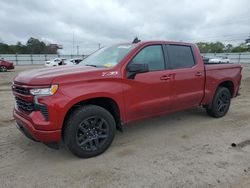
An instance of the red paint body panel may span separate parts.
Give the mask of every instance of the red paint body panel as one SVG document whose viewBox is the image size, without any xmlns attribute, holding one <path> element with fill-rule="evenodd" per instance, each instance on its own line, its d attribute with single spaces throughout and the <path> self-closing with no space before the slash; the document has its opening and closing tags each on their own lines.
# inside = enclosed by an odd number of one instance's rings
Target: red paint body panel
<svg viewBox="0 0 250 188">
<path fill-rule="evenodd" d="M 15 68 L 13 63 L 9 61 L 4 60 L 0 60 L 0 66 L 3 66 L 7 68 L 7 70 L 10 70 Z"/>
<path fill-rule="evenodd" d="M 33 119 L 37 119 L 37 121 L 33 122 L 32 119 L 27 119 L 20 115 L 16 109 L 14 109 L 13 114 L 14 117 L 17 123 L 21 126 L 23 126 L 36 141 L 40 141 L 46 143 L 52 143 L 59 142 L 61 139 L 61 129 L 55 130 L 43 131 L 45 130 L 39 130 L 35 128 L 40 122 L 44 122 L 38 118 L 37 117 L 39 116 L 37 116 Z M 42 125 L 45 126 L 50 126 L 48 125 Z"/>
<path fill-rule="evenodd" d="M 233 96 L 234 98 L 238 94 L 242 76 L 241 74 L 242 68 L 240 65 L 234 64 L 216 64 L 212 65 L 205 65 L 206 74 L 205 93 L 204 100 L 203 98 L 202 104 L 207 104 L 211 101 L 213 97 L 217 87 L 214 87 L 220 85 L 221 83 L 225 81 L 229 81 L 233 82 L 234 87 Z"/>
<path fill-rule="evenodd" d="M 231 81 L 234 86 L 234 96 L 238 94 L 241 78 L 241 73 L 242 67 L 239 65 L 228 64 L 214 65 L 204 65 L 198 49 L 195 44 L 161 41 L 152 41 L 150 42 L 140 42 L 117 66 L 110 68 L 101 68 L 78 66 L 68 66 L 35 70 L 19 74 L 14 80 L 15 85 L 31 88 L 45 87 L 54 84 L 58 84 L 60 89 L 52 96 L 44 96 L 38 98 L 38 102 L 46 106 L 48 111 L 49 120 L 46 120 L 40 111 L 36 111 L 29 113 L 25 113 L 15 108 L 14 112 L 14 116 L 17 122 L 25 127 L 29 130 L 36 140 L 43 142 L 61 142 L 61 132 L 66 115 L 74 105 L 89 99 L 98 98 L 109 98 L 113 100 L 119 108 L 120 116 L 121 121 L 125 123 L 150 117 L 196 107 L 203 105 L 209 104 L 212 100 L 217 87 L 224 81 Z M 170 44 L 187 45 L 192 47 L 196 62 L 196 65 L 190 68 L 176 69 L 169 69 L 138 74 L 132 79 L 127 78 L 126 66 L 130 61 L 140 50 L 149 45 L 155 44 Z M 32 96 L 24 96 L 14 92 L 14 95 L 28 101 L 34 100 Z M 104 76 L 113 71 L 118 73 L 110 76 Z M 165 76 L 169 76 L 169 79 L 160 79 Z"/>
<path fill-rule="evenodd" d="M 172 108 L 174 92 L 173 94 L 173 82 L 165 80 L 160 80 L 160 76 L 161 77 L 169 73 L 168 69 L 165 71 L 156 71 L 137 75 L 134 80 L 126 79 L 123 80 L 124 98 L 126 117 L 125 122 L 128 122 L 145 118 L 154 116 L 160 114 L 164 113 L 171 112 Z"/>
</svg>

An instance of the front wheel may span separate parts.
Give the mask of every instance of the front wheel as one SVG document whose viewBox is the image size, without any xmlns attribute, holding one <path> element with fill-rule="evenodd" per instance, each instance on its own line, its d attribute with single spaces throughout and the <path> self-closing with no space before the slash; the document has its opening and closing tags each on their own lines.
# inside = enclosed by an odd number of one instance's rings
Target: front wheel
<svg viewBox="0 0 250 188">
<path fill-rule="evenodd" d="M 219 87 L 216 92 L 213 99 L 212 103 L 209 104 L 206 108 L 206 110 L 207 114 L 213 117 L 220 118 L 218 117 L 223 117 L 228 111 L 230 106 L 231 100 L 231 95 L 230 90 L 224 87 Z"/>
<path fill-rule="evenodd" d="M 88 105 L 79 108 L 71 114 L 65 126 L 64 133 L 64 141 L 67 148 L 74 154 L 79 157 L 83 158 L 87 158 L 96 156 L 102 153 L 109 147 L 112 142 L 114 138 L 116 127 L 115 121 L 112 115 L 105 109 L 99 106 L 93 105 Z"/>
<path fill-rule="evenodd" d="M 0 72 L 7 72 L 7 68 L 4 66 L 0 66 Z"/>
</svg>

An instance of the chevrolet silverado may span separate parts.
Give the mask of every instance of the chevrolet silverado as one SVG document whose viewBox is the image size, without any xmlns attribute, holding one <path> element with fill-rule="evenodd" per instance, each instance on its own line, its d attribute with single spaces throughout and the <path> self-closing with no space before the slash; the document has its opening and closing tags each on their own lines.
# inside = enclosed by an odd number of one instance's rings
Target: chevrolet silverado
<svg viewBox="0 0 250 188">
<path fill-rule="evenodd" d="M 242 65 L 232 64 L 204 64 L 198 48 L 195 44 L 181 42 L 159 41 L 139 42 L 120 44 L 103 48 L 91 55 L 75 66 L 69 66 L 46 68 L 39 69 L 21 73 L 14 78 L 12 88 L 16 103 L 13 113 L 17 126 L 26 136 L 35 141 L 39 141 L 51 146 L 62 142 L 72 153 L 79 157 L 86 158 L 101 154 L 110 146 L 114 138 L 116 130 L 122 130 L 123 126 L 131 122 L 151 117 L 204 106 L 208 115 L 217 118 L 223 117 L 228 112 L 231 99 L 238 95 L 241 81 Z"/>
</svg>

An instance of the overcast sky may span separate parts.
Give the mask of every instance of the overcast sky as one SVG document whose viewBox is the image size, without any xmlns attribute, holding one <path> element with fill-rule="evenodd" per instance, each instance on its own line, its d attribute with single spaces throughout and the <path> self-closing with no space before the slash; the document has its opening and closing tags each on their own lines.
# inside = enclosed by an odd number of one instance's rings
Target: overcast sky
<svg viewBox="0 0 250 188">
<path fill-rule="evenodd" d="M 80 53 L 87 53 L 97 48 L 99 42 L 103 46 L 115 43 L 130 41 L 136 36 L 143 40 L 169 40 L 195 42 L 200 41 L 214 41 L 219 40 L 225 43 L 231 43 L 235 44 L 241 42 L 250 35 L 250 0 L 211 0 L 207 1 L 197 0 L 119 0 L 98 0 L 27 0 L 0 0 L 0 41 L 10 44 L 15 44 L 18 40 L 25 44 L 27 40 L 30 36 L 43 40 L 48 43 L 55 43 L 62 44 L 64 49 L 59 52 L 64 53 L 73 53 L 73 34 L 75 41 L 74 53 L 76 53 L 76 46 L 79 46 Z"/>
</svg>

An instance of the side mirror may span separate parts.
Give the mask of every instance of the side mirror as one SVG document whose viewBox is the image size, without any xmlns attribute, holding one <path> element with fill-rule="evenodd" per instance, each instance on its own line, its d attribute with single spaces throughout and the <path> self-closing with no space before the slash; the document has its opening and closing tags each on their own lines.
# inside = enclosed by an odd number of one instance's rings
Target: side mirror
<svg viewBox="0 0 250 188">
<path fill-rule="evenodd" d="M 134 79 L 136 75 L 136 74 L 140 73 L 144 73 L 149 71 L 148 64 L 141 64 L 131 63 L 127 66 L 126 71 L 127 69 L 127 78 L 132 79 Z"/>
</svg>

